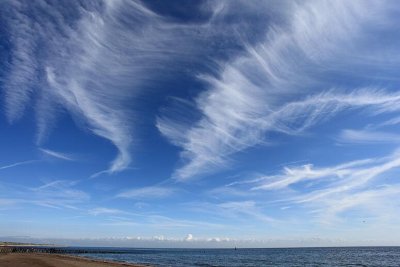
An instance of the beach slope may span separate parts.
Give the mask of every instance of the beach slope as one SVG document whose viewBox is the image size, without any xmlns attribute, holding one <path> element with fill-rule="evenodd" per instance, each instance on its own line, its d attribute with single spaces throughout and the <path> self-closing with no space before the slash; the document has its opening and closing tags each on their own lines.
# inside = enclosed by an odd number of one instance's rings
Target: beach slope
<svg viewBox="0 0 400 267">
<path fill-rule="evenodd" d="M 128 266 L 143 267 L 149 265 L 144 265 L 121 263 L 95 260 L 72 256 L 66 255 L 53 254 L 39 253 L 10 253 L 8 254 L 0 254 L 0 267 L 63 267 L 103 267 L 108 266 L 113 267 Z"/>
</svg>

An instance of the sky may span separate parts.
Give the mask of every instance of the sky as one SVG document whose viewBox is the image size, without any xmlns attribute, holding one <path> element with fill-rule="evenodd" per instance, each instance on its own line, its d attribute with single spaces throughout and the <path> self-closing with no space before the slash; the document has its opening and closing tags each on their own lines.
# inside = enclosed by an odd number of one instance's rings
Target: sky
<svg viewBox="0 0 400 267">
<path fill-rule="evenodd" d="M 0 3 L 0 239 L 8 241 L 30 241 L 60 244 L 157 247 L 251 247 L 361 245 L 400 245 L 400 77 L 400 5 L 397 1 L 371 0 L 242 1 L 82 0 L 63 1 L 41 0 L 6 0 Z"/>
</svg>

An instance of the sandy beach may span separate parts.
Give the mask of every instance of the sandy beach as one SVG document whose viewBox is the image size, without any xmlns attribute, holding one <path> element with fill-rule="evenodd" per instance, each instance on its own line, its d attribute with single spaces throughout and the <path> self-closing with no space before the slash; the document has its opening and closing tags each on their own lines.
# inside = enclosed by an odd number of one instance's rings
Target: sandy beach
<svg viewBox="0 0 400 267">
<path fill-rule="evenodd" d="M 95 260 L 72 256 L 66 255 L 55 254 L 39 253 L 10 253 L 6 254 L 0 254 L 0 267 L 63 267 L 102 267 L 109 266 L 113 267 L 126 266 L 139 267 L 150 266 L 148 265 L 144 265 L 123 263 Z"/>
</svg>

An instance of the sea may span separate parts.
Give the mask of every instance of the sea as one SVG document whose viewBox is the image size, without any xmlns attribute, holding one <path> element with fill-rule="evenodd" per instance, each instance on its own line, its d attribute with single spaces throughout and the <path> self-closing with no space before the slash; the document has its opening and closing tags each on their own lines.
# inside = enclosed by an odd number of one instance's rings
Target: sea
<svg viewBox="0 0 400 267">
<path fill-rule="evenodd" d="M 96 259 L 110 260 L 123 262 L 144 264 L 163 267 L 171 266 L 176 267 L 187 267 L 194 266 L 211 267 L 268 266 L 372 266 L 400 266 L 400 247 L 334 247 L 330 248 L 276 248 L 254 249 L 241 248 L 235 249 L 162 249 L 104 248 L 85 248 L 85 253 L 74 253 L 71 247 L 71 253 L 75 255 Z"/>
</svg>

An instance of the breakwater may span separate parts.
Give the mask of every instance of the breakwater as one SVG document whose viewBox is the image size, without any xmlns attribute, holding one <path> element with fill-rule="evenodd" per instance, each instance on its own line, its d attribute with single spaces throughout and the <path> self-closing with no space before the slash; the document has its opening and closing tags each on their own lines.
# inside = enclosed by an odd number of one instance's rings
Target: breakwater
<svg viewBox="0 0 400 267">
<path fill-rule="evenodd" d="M 108 254 L 118 254 L 133 253 L 129 250 L 120 249 L 122 250 L 116 249 L 111 250 L 106 248 L 90 248 L 68 247 L 62 247 L 40 246 L 0 246 L 0 253 L 38 253 L 61 254 L 91 254 L 95 253 Z"/>
</svg>

